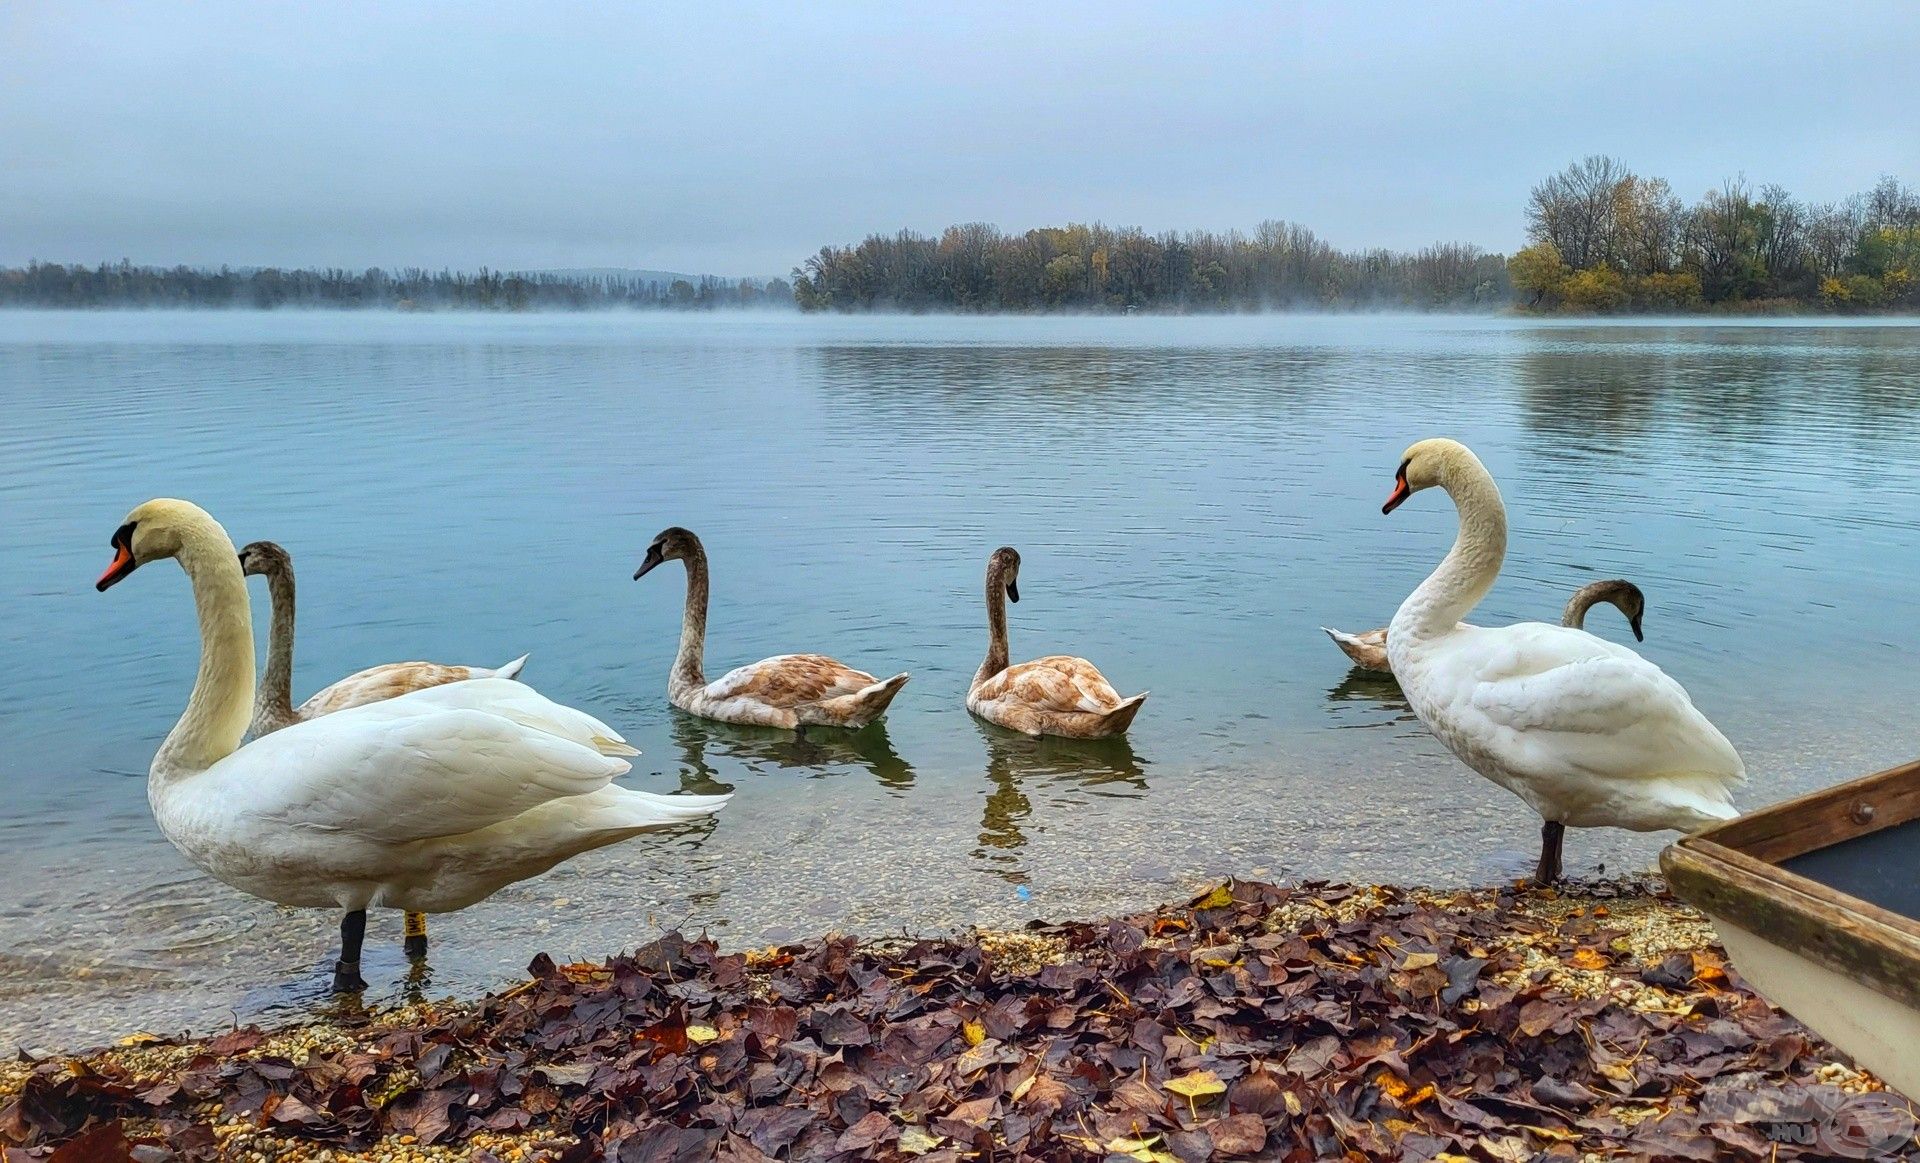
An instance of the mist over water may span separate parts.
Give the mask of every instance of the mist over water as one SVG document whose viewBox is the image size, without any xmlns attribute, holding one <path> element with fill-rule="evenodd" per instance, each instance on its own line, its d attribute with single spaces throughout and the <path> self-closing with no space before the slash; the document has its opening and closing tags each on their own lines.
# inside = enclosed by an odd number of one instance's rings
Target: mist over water
<svg viewBox="0 0 1920 1163">
<path fill-rule="evenodd" d="M 1454 513 L 1437 493 L 1380 516 L 1399 452 L 1416 437 L 1449 434 L 1472 444 L 1500 480 L 1513 524 L 1506 574 L 1474 620 L 1554 619 L 1570 590 L 1597 577 L 1627 576 L 1648 593 L 1645 653 L 1680 680 L 1745 755 L 1753 779 L 1735 798 L 1750 807 L 1911 758 L 1911 601 L 1920 552 L 1919 328 L 1903 324 L 1566 323 L 1446 317 L 1052 318 L 15 314 L 0 314 L 0 650 L 0 829 L 20 884 L 0 913 L 0 1039 L 52 1045 L 320 1007 L 337 916 L 261 905 L 200 876 L 160 838 L 145 805 L 145 767 L 190 690 L 198 639 L 184 575 L 164 564 L 96 595 L 108 536 L 135 503 L 158 494 L 195 499 L 242 541 L 272 537 L 292 550 L 300 586 L 295 698 L 367 664 L 414 658 L 493 665 L 530 650 L 529 682 L 616 725 L 643 753 L 626 783 L 650 790 L 738 790 L 719 821 L 607 848 L 434 924 L 431 980 L 408 983 L 396 916 L 374 916 L 366 970 L 376 999 L 479 990 L 512 978 L 533 954 L 602 956 L 678 923 L 744 945 L 825 930 L 929 930 L 1144 906 L 1222 874 L 1486 883 L 1529 866 L 1538 820 L 1428 739 L 1389 679 L 1356 674 L 1316 627 L 1380 626 L 1450 544 Z M 684 583 L 676 565 L 630 580 L 652 534 L 673 523 L 699 531 L 714 562 L 709 674 L 773 653 L 817 649 L 875 673 L 914 672 L 883 726 L 805 737 L 698 722 L 665 704 Z M 1154 692 L 1125 742 L 1030 741 L 975 723 L 960 703 L 985 646 L 981 571 L 1001 543 L 1022 551 L 1022 602 L 1009 610 L 1015 658 L 1066 651 L 1091 657 L 1124 693 Z M 1644 867 L 1663 839 L 1597 830 L 1568 838 L 1569 872 Z M 1588 628 L 1630 643 L 1625 623 L 1603 606 Z M 254 586 L 255 621 L 265 648 L 266 589 Z"/>
</svg>

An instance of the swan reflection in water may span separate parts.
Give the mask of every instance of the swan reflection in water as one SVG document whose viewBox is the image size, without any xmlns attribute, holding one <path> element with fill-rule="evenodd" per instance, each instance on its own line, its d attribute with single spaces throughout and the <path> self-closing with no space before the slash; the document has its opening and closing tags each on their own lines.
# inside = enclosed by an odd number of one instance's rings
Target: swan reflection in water
<svg viewBox="0 0 1920 1163">
<path fill-rule="evenodd" d="M 750 771 L 761 774 L 771 769 L 800 769 L 813 779 L 837 774 L 837 768 L 863 768 L 885 787 L 899 794 L 914 785 L 914 768 L 893 749 L 883 719 L 858 730 L 812 728 L 802 735 L 786 729 L 738 725 L 704 719 L 677 710 L 672 713 L 671 734 L 684 763 L 680 776 L 683 791 L 701 788 L 732 790 L 709 759 L 710 751 L 715 758 L 745 766 Z"/>
<path fill-rule="evenodd" d="M 972 855 L 991 874 L 1016 885 L 1028 883 L 1028 869 L 1016 853 L 1029 842 L 1023 826 L 1034 813 L 1027 789 L 1039 788 L 1048 804 L 1073 804 L 1076 790 L 1099 796 L 1139 798 L 1148 793 L 1145 766 L 1124 735 L 1102 739 L 1034 738 L 974 720 L 988 749 L 986 776 L 991 786 L 986 798 L 978 844 Z"/>
<path fill-rule="evenodd" d="M 1375 671 L 1354 665 L 1345 677 L 1326 693 L 1329 711 L 1338 721 L 1336 725 L 1341 728 L 1368 728 L 1418 724 L 1418 720 L 1394 676 L 1390 673 Z"/>
</svg>

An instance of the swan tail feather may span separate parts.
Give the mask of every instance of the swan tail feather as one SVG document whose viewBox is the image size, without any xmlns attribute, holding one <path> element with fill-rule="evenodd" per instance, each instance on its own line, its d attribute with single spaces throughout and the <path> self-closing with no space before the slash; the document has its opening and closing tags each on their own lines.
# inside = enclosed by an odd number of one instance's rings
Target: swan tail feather
<svg viewBox="0 0 1920 1163">
<path fill-rule="evenodd" d="M 796 707 L 795 712 L 800 723 L 854 727 L 864 727 L 883 714 L 893 699 L 909 680 L 909 673 L 902 673 L 849 694 Z"/>
<path fill-rule="evenodd" d="M 493 677 L 509 679 L 517 679 L 531 654 L 523 654 L 517 658 L 497 668 L 493 673 Z"/>
<path fill-rule="evenodd" d="M 1098 722 L 1099 735 L 1118 735 L 1128 730 L 1148 696 L 1150 692 L 1142 692 L 1123 701 L 1112 710 L 1100 716 Z"/>
<path fill-rule="evenodd" d="M 1368 669 L 1385 671 L 1390 669 L 1386 657 L 1384 631 L 1374 631 L 1357 635 L 1322 626 L 1322 630 L 1350 660 L 1357 665 Z"/>
</svg>

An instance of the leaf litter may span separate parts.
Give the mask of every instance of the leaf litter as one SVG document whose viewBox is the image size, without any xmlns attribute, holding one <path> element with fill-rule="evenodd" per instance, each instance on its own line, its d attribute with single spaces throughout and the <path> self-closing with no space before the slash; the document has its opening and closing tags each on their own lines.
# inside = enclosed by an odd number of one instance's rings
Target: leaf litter
<svg viewBox="0 0 1920 1163">
<path fill-rule="evenodd" d="M 6 1161 L 190 1163 L 220 1159 L 552 1161 L 1093 1159 L 1175 1163 L 1244 1159 L 1550 1160 L 1830 1158 L 1806 1111 L 1835 1111 L 1862 1094 L 1905 1114 L 1906 1104 L 1746 988 L 1726 963 L 1703 919 L 1653 886 L 1600 884 L 1572 894 L 1513 889 L 1437 893 L 1380 886 L 1228 882 L 1181 905 L 1114 920 L 1033 925 L 1028 932 L 865 945 L 848 936 L 739 954 L 675 933 L 599 966 L 533 961 L 528 981 L 470 1006 L 414 1007 L 353 1025 L 234 1030 L 200 1043 L 136 1035 L 100 1052 L 21 1063 L 0 1074 L 0 1137 Z M 1917 1157 L 1912 1140 L 1882 1144 L 1879 1157 Z"/>
</svg>

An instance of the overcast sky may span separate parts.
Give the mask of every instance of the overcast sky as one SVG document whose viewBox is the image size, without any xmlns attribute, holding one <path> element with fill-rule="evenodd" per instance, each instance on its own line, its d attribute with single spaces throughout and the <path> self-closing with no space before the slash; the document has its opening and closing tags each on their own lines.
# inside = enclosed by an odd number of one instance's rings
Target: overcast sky
<svg viewBox="0 0 1920 1163">
<path fill-rule="evenodd" d="M 1689 198 L 1739 172 L 1819 201 L 1846 196 L 1889 172 L 1920 184 L 1920 3 L 1610 3 L 1227 5 L 1027 4 L 428 3 L 94 3 L 87 0 L 0 0 L 0 262 L 132 260 L 149 263 L 499 267 L 630 266 L 737 275 L 779 275 L 819 247 L 885 231 L 983 219 L 1009 230 L 1081 220 L 1162 229 L 1249 227 L 1268 217 L 1300 221 L 1343 248 L 1460 240 L 1508 251 L 1522 240 L 1524 194 L 1538 178 L 1589 152 L 1611 153 Z"/>
</svg>

